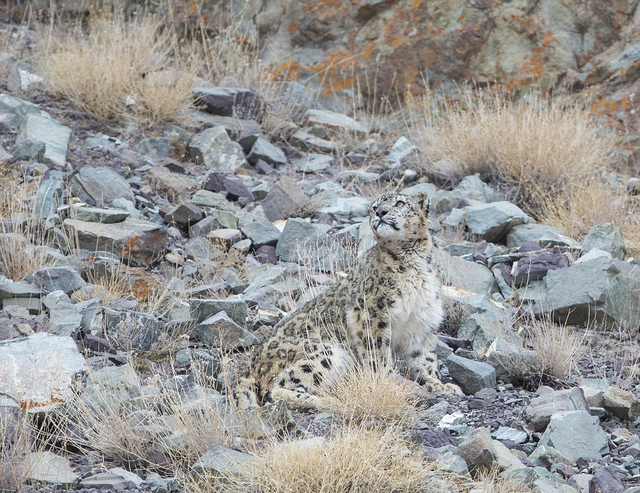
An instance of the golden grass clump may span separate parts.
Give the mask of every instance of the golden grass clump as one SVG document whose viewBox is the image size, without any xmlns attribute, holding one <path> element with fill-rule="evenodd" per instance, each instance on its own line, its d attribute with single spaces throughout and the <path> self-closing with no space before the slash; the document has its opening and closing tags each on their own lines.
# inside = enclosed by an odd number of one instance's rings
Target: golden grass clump
<svg viewBox="0 0 640 493">
<path fill-rule="evenodd" d="M 571 237 L 580 239 L 585 236 L 593 226 L 607 222 L 611 222 L 615 227 L 620 227 L 624 238 L 628 253 L 636 257 L 640 254 L 640 203 L 628 195 L 622 185 L 614 186 L 604 180 L 594 177 L 573 185 L 563 197 L 549 198 L 541 204 L 541 222 L 558 227 Z"/>
<path fill-rule="evenodd" d="M 127 22 L 120 16 L 110 16 L 99 14 L 91 18 L 87 30 L 55 28 L 45 35 L 38 46 L 38 60 L 51 92 L 61 96 L 96 119 L 104 121 L 120 121 L 126 116 L 130 116 L 142 122 L 149 123 L 172 120 L 181 111 L 190 105 L 192 86 L 196 70 L 190 60 L 176 49 L 176 40 L 168 30 L 161 30 L 159 22 L 154 16 L 137 18 Z"/>
<path fill-rule="evenodd" d="M 402 422 L 410 419 L 413 407 L 417 399 L 416 385 L 398 375 L 394 375 L 390 370 L 366 371 L 361 369 L 353 368 L 344 376 L 323 390 L 320 394 L 323 409 L 348 422 L 362 423 L 367 422 Z"/>
<path fill-rule="evenodd" d="M 238 477 L 230 478 L 229 491 L 271 493 L 282 492 L 299 493 L 341 492 L 339 491 L 391 493 L 413 492 L 460 491 L 459 487 L 447 476 L 439 474 L 402 440 L 398 438 L 398 430 L 391 427 L 384 429 L 350 427 L 337 431 L 331 438 L 325 439 L 318 438 L 299 441 L 274 442 L 258 453 L 255 467 Z M 203 476 L 194 480 L 202 486 L 214 480 Z"/>
<path fill-rule="evenodd" d="M 565 380 L 577 366 L 578 361 L 584 352 L 584 337 L 565 325 L 557 325 L 547 318 L 542 319 L 533 319 L 528 329 L 531 344 L 536 353 L 535 364 L 535 373 Z"/>
<path fill-rule="evenodd" d="M 568 184 L 579 182 L 596 170 L 609 167 L 616 163 L 615 143 L 611 134 L 601 129 L 580 106 L 555 99 L 549 100 L 538 97 L 524 98 L 516 101 L 500 92 L 492 94 L 477 91 L 469 92 L 460 102 L 445 104 L 441 109 L 431 110 L 431 96 L 409 104 L 410 116 L 418 112 L 412 132 L 414 140 L 419 144 L 436 171 L 454 179 L 476 173 L 486 173 L 500 181 L 519 187 L 519 198 L 525 203 L 536 202 L 536 196 L 541 190 L 548 194 L 565 190 Z"/>
</svg>

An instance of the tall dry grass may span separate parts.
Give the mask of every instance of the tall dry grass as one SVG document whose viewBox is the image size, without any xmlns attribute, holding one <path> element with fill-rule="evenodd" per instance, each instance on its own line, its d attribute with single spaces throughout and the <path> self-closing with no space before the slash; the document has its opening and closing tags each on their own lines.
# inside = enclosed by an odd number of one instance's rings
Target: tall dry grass
<svg viewBox="0 0 640 493">
<path fill-rule="evenodd" d="M 121 121 L 128 116 L 144 123 L 151 123 L 171 120 L 191 103 L 191 91 L 197 67 L 186 51 L 178 50 L 178 40 L 167 30 L 162 30 L 157 17 L 147 16 L 126 21 L 123 16 L 99 13 L 91 17 L 86 28 L 79 26 L 72 28 L 56 26 L 44 33 L 37 47 L 37 60 L 51 92 L 66 99 L 95 118 L 102 121 Z"/>
<path fill-rule="evenodd" d="M 445 104 L 435 110 L 430 95 L 422 99 L 410 101 L 409 110 L 418 113 L 412 133 L 435 170 L 455 178 L 477 173 L 489 174 L 498 180 L 520 187 L 520 195 L 525 200 L 539 192 L 540 188 L 562 191 L 568 183 L 579 181 L 597 170 L 611 166 L 616 162 L 615 144 L 612 135 L 598 126 L 579 105 L 556 100 L 534 97 L 515 100 L 500 92 L 490 93 L 470 90 L 459 102 Z"/>
<path fill-rule="evenodd" d="M 283 492 L 298 493 L 343 492 L 341 491 L 391 493 L 414 492 L 461 491 L 460 487 L 446 475 L 439 474 L 402 440 L 398 438 L 398 430 L 393 428 L 377 429 L 351 427 L 336 431 L 334 435 L 327 439 L 295 440 L 280 442 L 274 441 L 256 453 L 256 466 L 237 477 L 225 478 L 228 482 L 224 486 L 224 491 L 245 492 L 276 493 Z M 193 491 L 208 491 L 220 481 L 211 475 L 192 476 Z"/>
</svg>

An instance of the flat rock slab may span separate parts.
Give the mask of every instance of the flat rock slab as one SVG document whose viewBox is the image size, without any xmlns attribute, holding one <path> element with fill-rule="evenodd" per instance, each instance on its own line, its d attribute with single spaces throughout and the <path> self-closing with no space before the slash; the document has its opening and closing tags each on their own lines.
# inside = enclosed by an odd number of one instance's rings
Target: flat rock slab
<svg viewBox="0 0 640 493">
<path fill-rule="evenodd" d="M 347 115 L 326 110 L 309 109 L 306 115 L 306 122 L 305 126 L 310 129 L 311 133 L 323 139 L 329 139 L 337 133 L 354 133 L 361 137 L 366 136 L 366 128 L 360 123 Z"/>
<path fill-rule="evenodd" d="M 486 204 L 476 205 L 463 208 L 465 215 L 465 224 L 467 229 L 472 235 L 491 242 L 505 242 L 507 233 L 514 227 L 526 223 L 533 222 L 533 219 L 518 207 L 510 202 L 502 201 Z"/>
<path fill-rule="evenodd" d="M 0 344 L 0 393 L 5 393 L 17 400 L 24 407 L 42 407 L 65 401 L 71 396 L 71 385 L 74 375 L 85 369 L 85 359 L 79 352 L 73 339 L 67 336 L 55 336 L 44 333 L 36 333 L 26 338 L 6 341 Z"/>
<path fill-rule="evenodd" d="M 588 411 L 577 410 L 559 412 L 552 415 L 548 426 L 541 438 L 538 446 L 552 447 L 573 462 L 580 458 L 588 458 L 598 459 L 609 452 L 608 439 L 607 435 L 601 427 L 597 416 L 591 416 Z"/>
<path fill-rule="evenodd" d="M 248 164 L 241 146 L 230 139 L 224 127 L 217 126 L 212 128 L 206 129 L 193 137 L 188 147 L 192 159 L 198 164 L 204 165 L 208 169 L 222 173 L 233 173 L 240 167 Z"/>
<path fill-rule="evenodd" d="M 259 118 L 262 112 L 263 106 L 263 100 L 257 93 L 250 89 L 246 88 L 216 87 L 197 87 L 192 90 L 192 95 L 196 105 L 202 105 L 204 110 L 208 113 L 215 115 L 230 117 L 236 117 L 242 119 L 250 119 Z"/>
<path fill-rule="evenodd" d="M 637 295 L 640 285 L 640 267 L 605 255 L 581 262 L 575 263 L 569 267 L 548 272 L 544 279 L 546 290 L 543 301 L 535 310 L 536 314 L 552 312 L 555 318 L 563 323 L 580 325 L 595 321 L 616 327 L 622 326 L 637 330 L 640 320 L 640 300 Z"/>
<path fill-rule="evenodd" d="M 211 472 L 223 476 L 237 476 L 246 474 L 251 471 L 256 467 L 257 460 L 254 456 L 232 449 L 222 446 L 218 446 L 211 449 L 198 459 L 192 468 L 195 472 Z"/>
<path fill-rule="evenodd" d="M 494 368 L 489 364 L 461 357 L 454 354 L 447 357 L 447 365 L 450 375 L 466 394 L 473 394 L 485 388 L 493 388 L 496 384 L 496 373 Z"/>
<path fill-rule="evenodd" d="M 584 391 L 580 388 L 576 387 L 571 389 L 555 391 L 532 399 L 526 410 L 526 418 L 536 432 L 545 430 L 554 414 L 563 411 L 572 411 L 579 410 L 588 411 L 589 407 L 585 398 Z"/>
<path fill-rule="evenodd" d="M 147 265 L 164 252 L 167 238 L 167 231 L 165 227 L 147 221 L 130 218 L 120 223 L 107 224 L 87 222 L 71 219 L 66 219 L 63 224 L 71 230 L 71 238 L 78 238 L 78 247 L 92 251 L 106 251 L 119 255 L 123 261 L 139 265 Z"/>
<path fill-rule="evenodd" d="M 16 138 L 16 144 L 27 139 L 41 141 L 46 145 L 44 157 L 45 163 L 50 163 L 59 168 L 63 168 L 66 163 L 67 147 L 72 131 L 70 128 L 63 125 L 56 120 L 35 114 L 29 114 L 25 119 Z"/>
<path fill-rule="evenodd" d="M 79 477 L 71 468 L 69 459 L 47 451 L 32 452 L 27 456 L 26 465 L 26 469 L 29 471 L 28 478 L 31 482 L 40 482 L 57 485 L 70 485 L 77 481 Z"/>
<path fill-rule="evenodd" d="M 135 199 L 133 191 L 130 186 L 124 178 L 114 171 L 105 167 L 101 167 L 84 166 L 70 180 L 71 193 L 83 201 L 93 205 L 105 206 L 110 204 L 117 199 L 123 199 L 133 202 Z"/>
<path fill-rule="evenodd" d="M 116 209 L 104 209 L 95 207 L 81 206 L 71 206 L 69 212 L 70 218 L 80 220 L 78 221 L 93 222 L 108 224 L 119 223 L 130 217 L 130 213 L 127 211 Z"/>
</svg>

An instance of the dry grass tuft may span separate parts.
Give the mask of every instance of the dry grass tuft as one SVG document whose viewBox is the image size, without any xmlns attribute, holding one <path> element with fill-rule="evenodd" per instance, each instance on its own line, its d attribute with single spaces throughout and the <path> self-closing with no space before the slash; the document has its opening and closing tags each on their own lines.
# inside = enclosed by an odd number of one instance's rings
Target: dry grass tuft
<svg viewBox="0 0 640 493">
<path fill-rule="evenodd" d="M 428 96 L 421 100 L 409 102 L 410 115 L 419 114 L 414 120 L 413 136 L 436 171 L 454 180 L 475 173 L 487 174 L 500 182 L 519 187 L 519 197 L 522 202 L 535 207 L 538 190 L 556 194 L 566 191 L 568 185 L 589 177 L 595 170 L 612 166 L 616 163 L 615 143 L 611 134 L 598 127 L 580 106 L 555 100 L 546 100 L 538 97 L 526 98 L 515 101 L 499 92 L 493 94 L 477 91 L 468 93 L 460 102 L 447 104 L 437 110 L 431 110 L 432 98 Z"/>
<path fill-rule="evenodd" d="M 226 415 L 227 409 L 221 395 L 209 388 L 200 385 L 196 382 L 203 379 L 196 376 L 194 381 L 181 383 L 175 388 L 169 388 L 156 381 L 149 385 L 129 386 L 122 384 L 116 389 L 99 385 L 88 389 L 78 390 L 69 413 L 71 426 L 77 432 L 71 435 L 70 444 L 84 453 L 99 452 L 106 460 L 130 467 L 155 468 L 161 466 L 177 471 L 191 464 L 212 447 L 227 442 L 233 434 Z M 128 376 L 123 382 L 132 382 Z"/>
<path fill-rule="evenodd" d="M 322 391 L 319 396 L 322 400 L 322 408 L 347 421 L 356 423 L 371 422 L 403 422 L 411 417 L 414 405 L 417 399 L 415 384 L 388 370 L 368 371 L 354 368 L 345 376 Z"/>
<path fill-rule="evenodd" d="M 565 380 L 571 376 L 585 350 L 584 337 L 565 325 L 558 325 L 553 322 L 550 316 L 546 316 L 541 319 L 533 319 L 527 323 L 525 335 L 534 354 L 503 355 L 498 358 L 499 362 L 508 373 L 517 380 L 521 379 L 530 382 L 536 380 L 542 381 L 550 379 L 557 380 Z"/>
<path fill-rule="evenodd" d="M 0 273 L 15 281 L 35 272 L 45 265 L 47 258 L 46 249 L 34 247 L 47 241 L 43 238 L 35 216 L 33 197 L 37 190 L 40 180 L 21 176 L 15 172 L 4 173 L 0 181 Z"/>
<path fill-rule="evenodd" d="M 87 33 L 80 28 L 72 30 L 55 28 L 38 44 L 38 57 L 39 63 L 52 92 L 63 97 L 98 120 L 107 121 L 120 121 L 128 115 L 143 123 L 151 123 L 171 120 L 182 110 L 190 106 L 191 90 L 196 70 L 192 62 L 175 49 L 176 41 L 169 31 L 160 29 L 159 21 L 152 16 L 125 22 L 121 16 L 108 16 L 101 14 L 90 19 Z"/>
<path fill-rule="evenodd" d="M 404 442 L 397 437 L 398 430 L 393 428 L 375 429 L 353 427 L 338 431 L 329 439 L 314 439 L 298 441 L 273 442 L 258 454 L 257 466 L 239 477 L 229 478 L 231 484 L 226 486 L 225 491 L 272 493 L 280 492 L 299 493 L 339 492 L 345 491 L 391 493 L 413 492 L 462 491 L 455 483 L 444 475 L 440 475 Z M 202 476 L 194 479 L 202 491 L 209 491 L 205 485 L 210 486 L 216 479 Z"/>
<path fill-rule="evenodd" d="M 26 463 L 29 455 L 34 449 L 33 428 L 30 417 L 26 411 L 17 408 L 5 407 L 0 416 L 0 491 L 10 491 L 19 492 L 24 491 L 28 472 Z"/>
<path fill-rule="evenodd" d="M 548 197 L 541 205 L 541 219 L 543 223 L 561 228 L 569 236 L 577 239 L 584 237 L 593 226 L 607 222 L 611 222 L 615 226 L 621 228 L 628 253 L 637 257 L 640 253 L 640 203 L 629 196 L 622 185 L 618 186 L 613 186 L 604 180 L 594 177 L 578 183 L 574 183 L 568 193 L 562 197 Z"/>
<path fill-rule="evenodd" d="M 565 379 L 570 375 L 584 351 L 584 338 L 566 325 L 556 325 L 547 318 L 533 320 L 528 327 L 529 335 L 532 346 L 536 352 L 536 373 L 560 379 Z"/>
</svg>

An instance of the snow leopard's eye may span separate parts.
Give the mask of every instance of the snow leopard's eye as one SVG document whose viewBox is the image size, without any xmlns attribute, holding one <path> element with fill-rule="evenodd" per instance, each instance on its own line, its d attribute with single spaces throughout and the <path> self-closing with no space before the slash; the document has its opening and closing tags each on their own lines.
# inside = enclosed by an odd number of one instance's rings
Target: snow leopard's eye
<svg viewBox="0 0 640 493">
<path fill-rule="evenodd" d="M 402 200 L 398 200 L 395 205 L 398 207 L 402 207 L 406 205 L 406 203 Z"/>
</svg>

